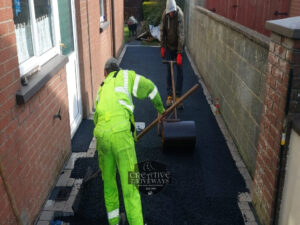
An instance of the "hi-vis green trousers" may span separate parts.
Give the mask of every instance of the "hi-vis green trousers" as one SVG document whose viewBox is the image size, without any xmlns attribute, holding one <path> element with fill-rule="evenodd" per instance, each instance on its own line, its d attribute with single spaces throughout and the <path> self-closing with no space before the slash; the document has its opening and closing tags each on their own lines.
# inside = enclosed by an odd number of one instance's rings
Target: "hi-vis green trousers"
<svg viewBox="0 0 300 225">
<path fill-rule="evenodd" d="M 143 219 L 140 194 L 138 188 L 133 184 L 129 184 L 128 176 L 128 172 L 133 172 L 135 168 L 135 164 L 137 163 L 134 140 L 130 129 L 131 125 L 128 117 L 121 116 L 119 117 L 115 117 L 111 120 L 105 120 L 100 121 L 101 127 L 98 128 L 96 137 L 97 139 L 97 146 L 99 162 L 99 166 L 101 170 L 104 187 L 104 195 L 106 208 L 110 225 L 114 225 L 118 224 L 120 219 L 119 212 L 119 205 L 118 190 L 116 180 L 116 171 L 118 167 L 120 177 L 127 218 L 130 225 L 143 225 Z"/>
</svg>

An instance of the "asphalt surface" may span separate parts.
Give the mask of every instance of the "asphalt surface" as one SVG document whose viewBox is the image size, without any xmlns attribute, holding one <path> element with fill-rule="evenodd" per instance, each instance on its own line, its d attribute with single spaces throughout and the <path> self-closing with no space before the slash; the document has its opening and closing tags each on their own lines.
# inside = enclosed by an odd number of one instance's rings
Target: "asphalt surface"
<svg viewBox="0 0 300 225">
<path fill-rule="evenodd" d="M 138 161 L 154 161 L 165 165 L 172 176 L 171 182 L 160 193 L 150 196 L 141 193 L 144 220 L 147 225 L 237 225 L 244 224 L 242 215 L 238 206 L 238 193 L 249 191 L 231 156 L 225 140 L 212 113 L 201 88 L 184 102 L 184 110 L 179 110 L 179 116 L 181 120 L 194 120 L 196 124 L 197 141 L 194 151 L 187 151 L 183 148 L 181 152 L 163 152 L 161 148 L 161 141 L 157 134 L 157 130 L 153 129 L 142 138 L 136 145 L 136 150 Z M 159 48 L 149 47 L 128 47 L 121 64 L 121 68 L 135 70 L 138 74 L 143 75 L 150 79 L 156 84 L 164 102 L 166 98 L 166 78 L 167 68 L 161 61 Z M 107 224 L 103 195 L 103 184 L 100 175 L 95 179 L 90 181 L 82 190 L 78 210 L 74 217 L 62 218 L 74 225 Z M 134 99 L 136 122 L 144 122 L 148 124 L 156 117 L 157 113 L 149 99 L 143 101 Z M 185 54 L 183 60 L 183 72 L 184 76 L 183 93 L 198 82 L 198 81 Z M 77 169 L 80 165 L 81 170 L 86 170 L 89 165 L 93 165 L 93 171 L 97 162 L 97 157 L 94 157 L 94 162 L 84 161 L 75 164 L 74 173 L 81 177 L 83 173 Z M 121 212 L 124 212 L 123 203 L 121 199 Z"/>
<path fill-rule="evenodd" d="M 88 149 L 91 141 L 93 137 L 93 130 L 94 126 L 93 121 L 89 120 L 82 120 L 82 121 L 75 134 L 71 142 L 72 152 L 86 152 Z"/>
</svg>

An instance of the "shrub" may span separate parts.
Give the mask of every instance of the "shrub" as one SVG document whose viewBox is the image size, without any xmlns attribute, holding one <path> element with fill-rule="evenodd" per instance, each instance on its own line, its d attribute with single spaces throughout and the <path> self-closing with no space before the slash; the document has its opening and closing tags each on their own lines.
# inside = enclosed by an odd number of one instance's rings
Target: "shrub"
<svg viewBox="0 0 300 225">
<path fill-rule="evenodd" d="M 144 20 L 149 24 L 156 26 L 160 24 L 162 14 L 165 8 L 166 0 L 159 0 L 157 1 L 151 1 L 143 2 L 143 6 Z"/>
</svg>

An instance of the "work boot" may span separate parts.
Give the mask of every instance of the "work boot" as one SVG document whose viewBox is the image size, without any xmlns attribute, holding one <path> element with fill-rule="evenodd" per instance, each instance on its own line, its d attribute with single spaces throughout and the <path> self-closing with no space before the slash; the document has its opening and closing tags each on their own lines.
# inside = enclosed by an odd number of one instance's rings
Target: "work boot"
<svg viewBox="0 0 300 225">
<path fill-rule="evenodd" d="M 168 96 L 166 103 L 166 107 L 170 107 L 172 105 L 173 101 L 173 97 L 172 96 Z"/>
<path fill-rule="evenodd" d="M 177 108 L 179 109 L 183 109 L 184 107 L 183 102 L 179 103 L 181 104 L 178 104 Z M 179 98 L 180 100 L 180 97 L 176 96 L 176 102 L 177 102 Z"/>
</svg>

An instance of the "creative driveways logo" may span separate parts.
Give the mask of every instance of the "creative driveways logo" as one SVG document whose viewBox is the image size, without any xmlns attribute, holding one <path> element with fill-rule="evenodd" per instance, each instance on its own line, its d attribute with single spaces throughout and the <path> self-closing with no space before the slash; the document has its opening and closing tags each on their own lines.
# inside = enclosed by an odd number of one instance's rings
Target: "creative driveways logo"
<svg viewBox="0 0 300 225">
<path fill-rule="evenodd" d="M 168 184 L 170 184 L 171 180 L 171 175 L 169 171 L 167 171 L 167 169 L 165 165 L 158 162 L 152 161 L 145 161 L 135 165 L 135 171 L 132 171 L 128 173 L 128 179 L 129 184 L 133 184 L 137 186 L 142 193 L 149 195 L 157 194 L 159 192 Z"/>
</svg>

